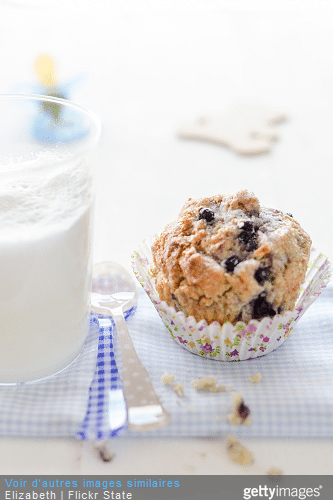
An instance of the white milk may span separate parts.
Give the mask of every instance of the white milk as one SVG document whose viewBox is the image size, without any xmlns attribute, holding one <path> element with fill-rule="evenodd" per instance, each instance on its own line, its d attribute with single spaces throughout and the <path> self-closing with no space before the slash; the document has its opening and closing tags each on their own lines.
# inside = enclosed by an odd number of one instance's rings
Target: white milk
<svg viewBox="0 0 333 500">
<path fill-rule="evenodd" d="M 60 371 L 73 361 L 81 351 L 89 326 L 91 250 L 92 187 L 89 169 L 82 163 L 69 163 L 45 168 L 45 158 L 35 167 L 20 168 L 16 176 L 5 174 L 6 167 L 0 168 L 0 383 L 13 383 L 39 379 Z"/>
</svg>

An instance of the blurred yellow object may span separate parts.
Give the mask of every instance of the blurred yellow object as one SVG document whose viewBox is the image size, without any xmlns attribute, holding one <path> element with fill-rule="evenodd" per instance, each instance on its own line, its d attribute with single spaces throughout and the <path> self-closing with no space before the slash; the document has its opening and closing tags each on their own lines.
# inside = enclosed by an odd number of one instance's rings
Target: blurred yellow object
<svg viewBox="0 0 333 500">
<path fill-rule="evenodd" d="M 56 87 L 55 66 L 54 59 L 50 56 L 45 54 L 41 54 L 36 58 L 35 65 L 35 69 L 39 79 L 42 85 L 48 87 Z"/>
<path fill-rule="evenodd" d="M 36 72 L 39 80 L 42 85 L 45 89 L 43 92 L 43 94 L 59 98 L 67 99 L 64 93 L 62 89 L 58 88 L 56 81 L 55 72 L 55 64 L 54 59 L 50 56 L 46 54 L 41 54 L 36 58 L 34 66 Z M 62 111 L 62 107 L 58 103 L 54 103 L 45 101 L 40 104 L 44 112 L 52 117 L 56 121 L 58 120 L 60 115 Z"/>
</svg>

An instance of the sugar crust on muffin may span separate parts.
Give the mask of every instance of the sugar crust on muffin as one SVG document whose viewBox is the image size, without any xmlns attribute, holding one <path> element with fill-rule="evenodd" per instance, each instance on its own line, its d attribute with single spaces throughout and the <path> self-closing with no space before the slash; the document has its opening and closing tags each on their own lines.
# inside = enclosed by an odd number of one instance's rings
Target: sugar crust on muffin
<svg viewBox="0 0 333 500">
<path fill-rule="evenodd" d="M 177 220 L 167 225 L 163 232 L 156 238 L 152 246 L 155 286 L 161 300 L 199 321 L 204 318 L 208 323 L 215 321 L 222 323 L 228 322 L 235 324 L 239 321 L 249 322 L 252 318 L 259 320 L 267 316 L 272 317 L 294 308 L 299 292 L 300 286 L 304 280 L 311 248 L 311 240 L 309 236 L 292 216 L 275 209 L 263 207 L 256 196 L 246 190 L 242 190 L 232 195 L 218 195 L 211 197 L 196 199 L 188 199 L 181 211 Z"/>
</svg>

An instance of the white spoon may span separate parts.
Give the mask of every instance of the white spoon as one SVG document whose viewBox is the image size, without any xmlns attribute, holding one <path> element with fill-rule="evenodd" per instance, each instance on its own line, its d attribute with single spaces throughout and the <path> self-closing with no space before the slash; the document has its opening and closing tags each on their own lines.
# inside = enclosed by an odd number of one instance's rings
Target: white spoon
<svg viewBox="0 0 333 500">
<path fill-rule="evenodd" d="M 132 342 L 124 316 L 124 312 L 131 309 L 137 302 L 137 290 L 135 282 L 129 272 L 117 263 L 111 262 L 104 262 L 95 265 L 93 269 L 93 276 L 91 306 L 93 312 L 107 316 L 112 316 L 117 330 L 122 356 L 123 365 L 122 370 L 123 389 L 127 407 L 128 429 L 136 431 L 154 429 L 166 425 L 169 421 L 169 416 L 161 404 L 156 394 L 148 374 L 138 357 Z"/>
</svg>

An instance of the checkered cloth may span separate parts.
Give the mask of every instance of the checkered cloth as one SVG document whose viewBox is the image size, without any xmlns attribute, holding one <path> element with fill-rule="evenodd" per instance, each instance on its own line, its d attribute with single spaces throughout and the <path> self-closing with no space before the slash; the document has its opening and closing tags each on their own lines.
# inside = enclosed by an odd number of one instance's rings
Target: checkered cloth
<svg viewBox="0 0 333 500">
<path fill-rule="evenodd" d="M 225 362 L 202 358 L 187 351 L 175 343 L 169 334 L 144 291 L 140 287 L 138 306 L 134 315 L 131 310 L 127 320 L 131 335 L 138 354 L 145 366 L 164 405 L 170 413 L 170 422 L 168 426 L 159 430 L 142 433 L 133 433 L 128 430 L 124 421 L 124 408 L 118 403 L 121 392 L 121 358 L 112 321 L 106 318 L 92 317 L 90 332 L 85 348 L 79 359 L 63 373 L 44 382 L 18 387 L 0 387 L 0 434 L 5 435 L 47 436 L 74 435 L 81 439 L 103 439 L 115 436 L 119 433 L 135 436 L 206 436 L 236 433 L 240 436 L 261 436 L 265 437 L 284 436 L 325 437 L 333 435 L 333 286 L 328 286 L 305 314 L 287 340 L 275 351 L 263 357 L 247 361 L 235 362 Z M 252 425 L 235 427 L 227 419 L 232 410 L 232 391 L 240 392 L 251 411 Z M 226 386 L 226 392 L 210 393 L 198 393 L 190 383 L 199 376 L 217 376 L 217 384 Z M 184 386 L 184 396 L 180 397 L 173 391 L 172 386 L 163 384 L 161 378 L 165 373 L 173 373 L 176 381 Z M 260 384 L 253 384 L 249 378 L 259 372 L 262 377 Z"/>
<path fill-rule="evenodd" d="M 127 428 L 126 417 L 126 406 L 123 394 L 121 377 L 119 372 L 118 367 L 122 365 L 120 355 L 120 349 L 114 338 L 114 324 L 112 319 L 97 315 L 94 319 L 95 323 L 99 326 L 98 343 L 98 351 L 95 372 L 93 380 L 89 389 L 89 398 L 87 410 L 84 420 L 80 428 L 76 433 L 77 439 L 93 440 L 104 439 L 116 436 L 119 433 Z M 135 311 L 136 307 L 134 307 L 125 313 L 126 320 Z M 117 367 L 116 358 L 120 360 Z"/>
<path fill-rule="evenodd" d="M 157 391 L 164 405 L 170 411 L 171 421 L 168 427 L 139 436 L 199 436 L 222 435 L 226 433 L 236 433 L 240 436 L 261 436 L 265 437 L 288 436 L 333 436 L 333 286 L 329 285 L 306 312 L 288 338 L 278 349 L 265 356 L 250 360 L 235 362 L 226 362 L 207 359 L 194 355 L 175 343 L 151 306 L 149 299 L 140 294 L 140 301 L 137 313 L 128 320 L 131 335 L 139 355 L 154 382 Z M 229 423 L 228 417 L 232 409 L 232 391 L 237 391 L 243 396 L 245 403 L 251 410 L 252 425 L 235 427 Z M 217 385 L 226 385 L 226 392 L 210 393 L 199 393 L 192 387 L 191 382 L 199 377 L 213 375 L 217 377 Z M 171 387 L 162 383 L 161 378 L 164 373 L 175 373 L 175 381 L 184 386 L 184 397 L 177 397 Z M 261 373 L 261 382 L 256 384 L 249 380 L 256 373 Z"/>
<path fill-rule="evenodd" d="M 86 415 L 89 393 L 89 388 L 94 375 L 98 342 L 98 323 L 92 319 L 90 326 L 90 331 L 83 351 L 76 361 L 68 368 L 59 374 L 41 382 L 31 383 L 15 386 L 0 386 L 0 435 L 15 436 L 59 436 L 74 435 Z"/>
</svg>

